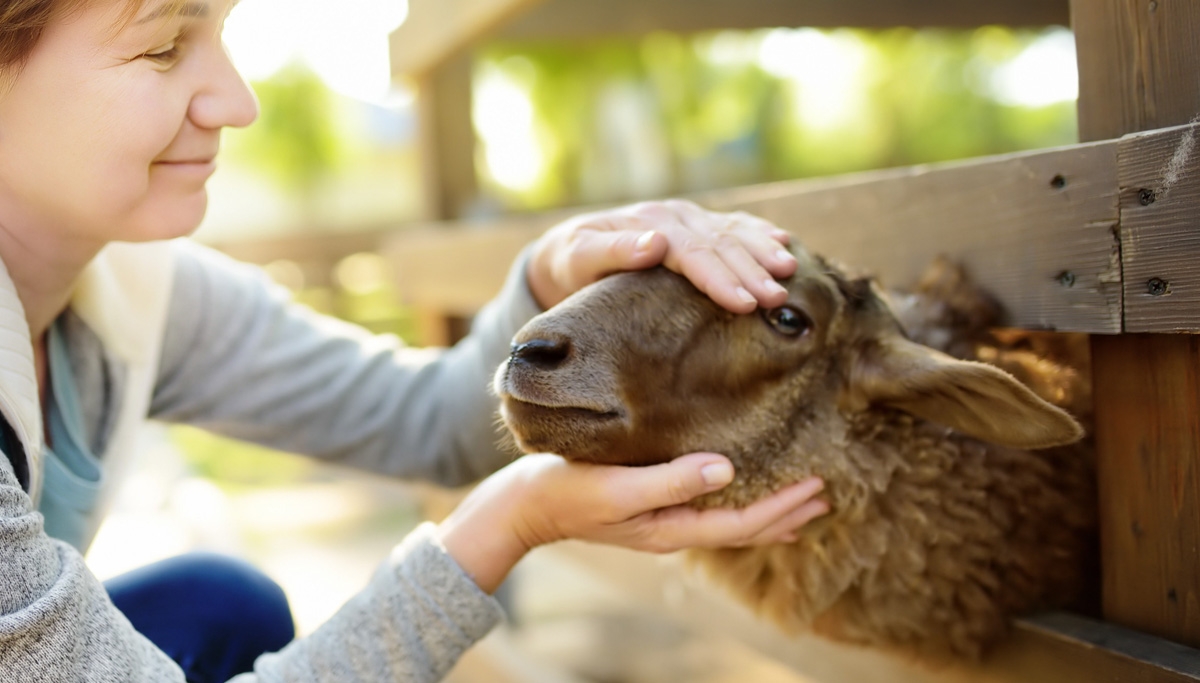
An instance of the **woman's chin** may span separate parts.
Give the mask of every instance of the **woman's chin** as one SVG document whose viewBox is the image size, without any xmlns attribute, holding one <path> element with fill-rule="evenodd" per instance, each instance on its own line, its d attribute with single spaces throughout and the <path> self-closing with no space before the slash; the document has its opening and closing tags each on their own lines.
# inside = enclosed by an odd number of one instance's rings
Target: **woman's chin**
<svg viewBox="0 0 1200 683">
<path fill-rule="evenodd" d="M 206 190 L 202 189 L 182 197 L 176 197 L 171 201 L 164 201 L 146 207 L 128 227 L 122 230 L 123 236 L 116 238 L 121 241 L 139 242 L 172 239 L 192 234 L 199 226 L 206 212 L 208 199 Z"/>
</svg>

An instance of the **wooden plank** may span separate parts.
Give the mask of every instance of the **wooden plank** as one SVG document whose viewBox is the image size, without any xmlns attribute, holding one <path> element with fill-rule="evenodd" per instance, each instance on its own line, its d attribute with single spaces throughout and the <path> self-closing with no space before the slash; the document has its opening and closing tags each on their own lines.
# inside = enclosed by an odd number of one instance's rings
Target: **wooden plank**
<svg viewBox="0 0 1200 683">
<path fill-rule="evenodd" d="M 320 234 L 215 242 L 209 245 L 238 260 L 265 266 L 274 262 L 283 261 L 291 262 L 299 269 L 304 287 L 328 287 L 334 284 L 333 271 L 344 258 L 359 253 L 375 253 L 394 231 L 381 226 L 354 232 L 334 234 Z"/>
<path fill-rule="evenodd" d="M 390 63 L 393 76 L 419 76 L 431 70 L 461 51 L 487 32 L 521 12 L 539 4 L 544 0 L 408 0 L 409 12 L 405 22 L 389 37 Z"/>
<path fill-rule="evenodd" d="M 927 0 L 917 3 L 905 0 L 743 0 L 736 2 L 717 0 L 551 0 L 534 7 L 514 18 L 495 32 L 494 37 L 507 40 L 553 40 L 642 35 L 654 31 L 691 32 L 772 27 L 837 27 L 890 28 L 896 26 L 954 28 L 971 28 L 992 24 L 1015 26 L 1067 25 L 1070 21 L 1067 0 L 1020 0 L 1004 2 L 965 2 L 961 0 Z"/>
<path fill-rule="evenodd" d="M 489 222 L 486 228 L 465 223 L 429 225 L 397 234 L 382 247 L 382 252 L 391 265 L 397 289 L 403 301 L 421 308 L 464 317 L 473 315 L 498 292 L 512 263 L 523 247 L 556 222 L 570 214 L 537 214 L 521 219 L 505 219 Z"/>
<path fill-rule="evenodd" d="M 1102 531 L 1103 603 L 1106 617 L 1124 625 L 1200 647 L 1200 456 L 1200 336 L 1120 335 L 1093 346 L 1093 372 Z"/>
<path fill-rule="evenodd" d="M 660 558 L 621 549 L 578 543 L 563 543 L 537 552 L 552 552 L 573 561 L 656 614 L 666 614 L 697 631 L 732 636 L 802 674 L 822 683 L 857 683 L 861 681 L 887 681 L 891 683 L 1058 683 L 1065 681 L 1085 681 L 1101 683 L 1194 683 L 1200 680 L 1200 651 L 1100 622 L 1068 614 L 1055 613 L 1018 621 L 1010 638 L 997 646 L 982 663 L 952 663 L 935 670 L 873 649 L 850 646 L 809 635 L 787 636 L 759 619 L 681 566 L 679 555 Z"/>
<path fill-rule="evenodd" d="M 330 268 L 346 257 L 357 253 L 378 251 L 384 243 L 395 237 L 394 227 L 390 225 L 376 227 L 348 233 L 329 233 L 260 238 L 252 240 L 220 241 L 210 242 L 209 245 L 239 260 L 262 265 L 279 260 L 289 260 L 302 264 L 314 262 L 328 263 Z"/>
<path fill-rule="evenodd" d="M 425 74 L 485 38 L 524 39 L 573 39 L 609 35 L 637 35 L 658 30 L 683 32 L 787 26 L 887 28 L 897 26 L 969 28 L 990 24 L 1021 26 L 1065 25 L 1069 21 L 1066 0 L 1013 0 L 1001 3 L 982 3 L 959 0 L 925 0 L 919 4 L 901 0 L 744 0 L 735 4 L 724 0 L 544 0 L 409 0 L 409 17 L 390 37 L 391 70 L 394 76 Z"/>
<path fill-rule="evenodd" d="M 1200 404 L 1200 361 L 1193 336 L 1092 336 L 1094 401 L 1097 430 L 1097 464 L 1100 482 L 1103 614 L 1108 620 L 1190 644 L 1200 644 L 1200 480 L 1195 474 L 1200 458 Z M 1163 0 L 1072 0 L 1071 6 L 1080 70 L 1079 126 L 1081 139 L 1089 140 L 1129 134 L 1145 129 L 1187 124 L 1200 108 L 1200 45 L 1200 4 Z M 1176 263 L 1167 252 L 1148 251 L 1136 241 L 1141 236 L 1161 237 L 1161 229 L 1177 234 L 1186 226 L 1161 207 L 1142 213 L 1130 201 L 1130 187 L 1122 195 L 1121 250 L 1129 291 L 1135 291 L 1138 279 L 1160 264 Z M 1167 159 L 1139 164 L 1130 155 L 1155 143 L 1134 139 L 1120 153 L 1125 178 L 1134 178 L 1139 168 L 1165 168 Z M 1135 327 L 1152 324 L 1151 308 L 1167 310 L 1173 304 L 1148 306 L 1140 294 L 1129 297 Z M 1186 297 L 1190 277 L 1171 271 L 1180 282 L 1176 301 Z M 1179 200 L 1168 195 L 1166 207 Z"/>
<path fill-rule="evenodd" d="M 1197 82 L 1197 68 L 1200 63 L 1200 3 L 1186 0 L 1071 0 L 1072 24 L 1076 38 L 1080 83 L 1078 116 L 1080 137 L 1083 141 L 1109 139 L 1135 132 L 1185 124 L 1200 112 L 1200 86 Z"/>
<path fill-rule="evenodd" d="M 1048 151 L 1001 156 L 965 162 L 852 175 L 829 180 L 784 182 L 698 196 L 698 202 L 718 210 L 746 210 L 767 217 L 790 231 L 814 251 L 877 274 L 890 286 L 910 285 L 933 257 L 942 252 L 965 263 L 977 279 L 1005 303 L 1015 326 L 1110 333 L 1120 330 L 1120 286 L 1112 228 L 1117 222 L 1116 142 L 1106 142 Z M 465 223 L 449 230 L 426 229 L 398 236 L 386 250 L 396 264 L 401 289 L 410 300 L 460 313 L 474 311 L 496 292 L 511 259 L 524 244 L 571 212 L 559 212 L 484 224 Z"/>
<path fill-rule="evenodd" d="M 887 286 L 905 286 L 914 282 L 933 257 L 943 253 L 964 264 L 978 282 L 1000 299 L 1016 327 L 1116 333 L 1119 329 L 1119 277 L 1114 265 L 1116 208 L 1115 143 L 1099 143 L 1061 150 L 1001 156 L 974 161 L 880 173 L 876 178 L 819 184 L 799 192 L 797 187 L 762 188 L 760 198 L 740 197 L 726 205 L 763 216 L 792 232 L 811 250 L 877 274 Z"/>
<path fill-rule="evenodd" d="M 472 120 L 472 61 L 469 53 L 457 55 L 421 77 L 418 82 L 418 145 L 421 162 L 423 193 L 423 218 L 430 220 L 458 218 L 477 196 L 478 186 L 475 168 L 475 133 Z"/>
<path fill-rule="evenodd" d="M 1200 125 L 1178 127 L 1169 133 L 1131 136 L 1122 141 L 1118 151 L 1121 215 L 1122 257 L 1124 275 L 1125 329 L 1129 332 L 1168 332 L 1200 330 L 1200 258 L 1200 147 L 1197 143 Z"/>
</svg>

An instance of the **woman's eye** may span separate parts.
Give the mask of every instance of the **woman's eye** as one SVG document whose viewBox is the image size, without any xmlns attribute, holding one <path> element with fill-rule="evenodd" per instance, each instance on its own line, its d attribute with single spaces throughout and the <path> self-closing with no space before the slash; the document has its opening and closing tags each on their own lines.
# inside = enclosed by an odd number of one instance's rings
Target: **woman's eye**
<svg viewBox="0 0 1200 683">
<path fill-rule="evenodd" d="M 786 336 L 797 337 L 801 336 L 811 328 L 812 322 L 803 312 L 791 306 L 782 306 L 765 312 L 765 319 L 778 332 Z"/>
<path fill-rule="evenodd" d="M 142 57 L 158 62 L 171 62 L 178 58 L 180 51 L 179 41 L 175 40 L 163 46 L 152 51 L 144 53 Z"/>
</svg>

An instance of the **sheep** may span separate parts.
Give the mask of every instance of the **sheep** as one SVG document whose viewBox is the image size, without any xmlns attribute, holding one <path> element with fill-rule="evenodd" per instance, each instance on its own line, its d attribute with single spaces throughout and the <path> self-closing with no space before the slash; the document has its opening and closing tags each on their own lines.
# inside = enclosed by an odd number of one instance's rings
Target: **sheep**
<svg viewBox="0 0 1200 683">
<path fill-rule="evenodd" d="M 574 460 L 638 466 L 664 462 L 685 452 L 712 451 L 729 455 L 737 473 L 732 485 L 691 502 L 696 508 L 745 506 L 787 485 L 816 474 L 824 478 L 831 512 L 801 529 L 797 541 L 767 546 L 692 550 L 692 558 L 744 603 L 790 632 L 808 629 L 826 637 L 901 652 L 927 662 L 981 657 L 1007 630 L 1010 617 L 1045 608 L 1086 605 L 1094 599 L 1095 495 L 1091 446 L 1079 421 L 1091 420 L 1086 371 L 1063 364 L 1077 349 L 1021 332 L 991 333 L 1001 311 L 949 262 L 938 262 L 910 295 L 886 294 L 869 278 L 857 278 L 796 246 L 799 269 L 783 283 L 790 295 L 783 306 L 742 316 L 726 312 L 681 278 L 663 268 L 607 277 L 529 322 L 515 337 L 512 355 L 497 371 L 493 387 L 501 399 L 501 418 L 520 450 L 554 452 Z"/>
</svg>

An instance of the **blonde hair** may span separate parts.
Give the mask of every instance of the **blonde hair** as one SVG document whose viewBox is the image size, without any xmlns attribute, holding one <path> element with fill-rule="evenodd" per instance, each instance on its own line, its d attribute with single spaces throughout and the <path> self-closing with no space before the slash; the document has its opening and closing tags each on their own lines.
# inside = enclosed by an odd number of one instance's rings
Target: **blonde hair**
<svg viewBox="0 0 1200 683">
<path fill-rule="evenodd" d="M 55 17 L 84 9 L 98 0 L 0 0 L 0 70 L 7 71 L 14 66 L 19 69 L 34 48 L 44 29 Z M 118 30 L 134 17 L 147 0 L 124 0 L 126 7 L 114 29 Z M 184 0 L 170 0 L 168 11 L 178 11 Z"/>
</svg>

